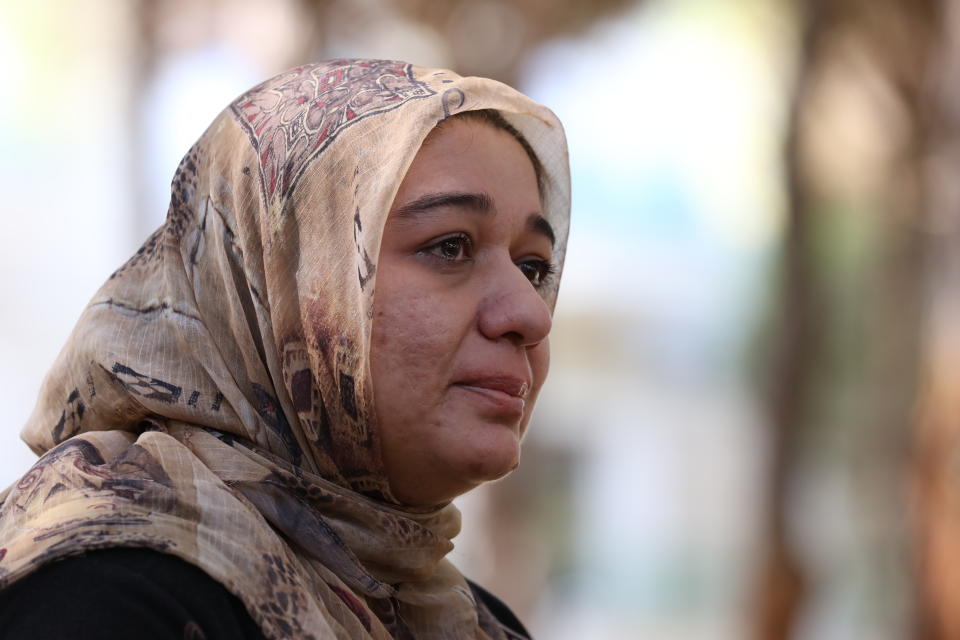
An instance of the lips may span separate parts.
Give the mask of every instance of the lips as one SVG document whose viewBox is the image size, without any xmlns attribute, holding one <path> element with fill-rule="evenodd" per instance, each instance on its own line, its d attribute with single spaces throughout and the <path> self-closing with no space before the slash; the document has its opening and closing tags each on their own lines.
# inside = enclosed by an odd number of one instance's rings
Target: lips
<svg viewBox="0 0 960 640">
<path fill-rule="evenodd" d="M 496 415 L 506 417 L 512 420 L 522 418 L 525 406 L 525 399 L 529 393 L 530 385 L 526 380 L 509 376 L 484 376 L 464 379 L 453 385 L 465 391 L 488 411 Z"/>
<path fill-rule="evenodd" d="M 530 385 L 526 380 L 510 376 L 487 376 L 464 379 L 456 384 L 463 386 L 467 386 L 501 392 L 515 398 L 525 399 L 529 392 Z"/>
</svg>

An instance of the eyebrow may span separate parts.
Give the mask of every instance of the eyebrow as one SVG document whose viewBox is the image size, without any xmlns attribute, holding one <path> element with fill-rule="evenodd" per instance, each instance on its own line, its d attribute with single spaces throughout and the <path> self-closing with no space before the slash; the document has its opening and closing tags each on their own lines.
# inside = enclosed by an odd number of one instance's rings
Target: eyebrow
<svg viewBox="0 0 960 640">
<path fill-rule="evenodd" d="M 493 209 L 492 199 L 486 193 L 458 192 L 443 192 L 424 195 L 396 209 L 395 214 L 401 218 L 412 218 L 442 207 L 457 207 L 470 209 L 480 213 L 486 213 Z M 547 238 L 553 247 L 556 241 L 554 230 L 548 221 L 540 213 L 530 213 L 526 221 L 526 228 Z"/>
<path fill-rule="evenodd" d="M 550 241 L 551 247 L 555 247 L 556 241 L 555 234 L 551 225 L 543 216 L 537 213 L 531 213 L 527 219 L 527 228 L 532 231 L 539 233 L 547 237 Z"/>
<path fill-rule="evenodd" d="M 492 200 L 486 193 L 456 192 L 428 193 L 398 208 L 395 213 L 402 218 L 412 217 L 418 214 L 425 213 L 433 209 L 450 206 L 472 209 L 482 213 L 492 210 Z"/>
</svg>

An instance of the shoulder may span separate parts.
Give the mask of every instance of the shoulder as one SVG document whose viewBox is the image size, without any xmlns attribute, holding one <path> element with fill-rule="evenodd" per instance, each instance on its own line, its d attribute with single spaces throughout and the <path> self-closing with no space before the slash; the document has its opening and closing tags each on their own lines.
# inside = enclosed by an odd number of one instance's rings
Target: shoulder
<svg viewBox="0 0 960 640">
<path fill-rule="evenodd" d="M 43 567 L 0 592 L 0 640 L 13 640 L 42 637 L 101 638 L 139 638 L 145 640 L 215 640 L 220 638 L 259 639 L 264 637 L 238 599 L 200 569 L 176 557 L 150 550 L 117 548 L 96 551 L 63 559 Z"/>
<path fill-rule="evenodd" d="M 530 640 L 531 636 L 515 614 L 509 607 L 493 594 L 471 580 L 466 580 L 478 604 L 478 608 L 483 608 L 491 615 L 509 640 Z"/>
</svg>

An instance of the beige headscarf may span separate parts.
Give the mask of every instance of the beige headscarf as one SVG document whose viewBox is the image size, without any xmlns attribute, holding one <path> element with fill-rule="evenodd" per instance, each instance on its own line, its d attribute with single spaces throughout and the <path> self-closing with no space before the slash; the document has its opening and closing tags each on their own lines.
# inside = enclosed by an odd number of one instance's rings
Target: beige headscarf
<svg viewBox="0 0 960 640">
<path fill-rule="evenodd" d="M 445 559 L 461 523 L 454 505 L 419 513 L 395 504 L 381 462 L 368 362 L 377 259 L 384 222 L 401 180 L 427 134 L 442 119 L 464 110 L 495 108 L 527 138 L 545 168 L 544 213 L 557 233 L 556 262 L 562 265 L 569 212 L 569 179 L 565 142 L 560 123 L 550 111 L 501 83 L 392 61 L 338 60 L 295 68 L 254 88 L 226 108 L 183 160 L 174 177 L 168 220 L 91 300 L 49 375 L 22 437 L 42 458 L 0 500 L 0 589 L 54 559 L 103 547 L 145 547 L 172 554 L 198 566 L 240 598 L 268 638 L 503 638 L 503 632 L 473 597 L 460 573 Z M 552 308 L 557 285 L 543 293 Z"/>
</svg>

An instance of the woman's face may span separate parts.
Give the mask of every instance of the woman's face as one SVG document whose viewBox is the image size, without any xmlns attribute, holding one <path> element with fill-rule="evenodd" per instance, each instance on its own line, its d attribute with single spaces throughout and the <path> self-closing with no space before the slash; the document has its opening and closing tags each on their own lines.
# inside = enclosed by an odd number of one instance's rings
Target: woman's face
<svg viewBox="0 0 960 640">
<path fill-rule="evenodd" d="M 385 226 L 377 269 L 371 354 L 374 397 L 382 446 L 382 456 L 395 498 L 406 504 L 423 506 L 444 503 L 483 482 L 503 476 L 519 464 L 520 441 L 548 369 L 551 314 L 538 289 L 550 276 L 553 246 L 552 231 L 541 214 L 536 172 L 522 146 L 508 133 L 483 122 L 454 119 L 430 133 L 402 181 Z"/>
</svg>

